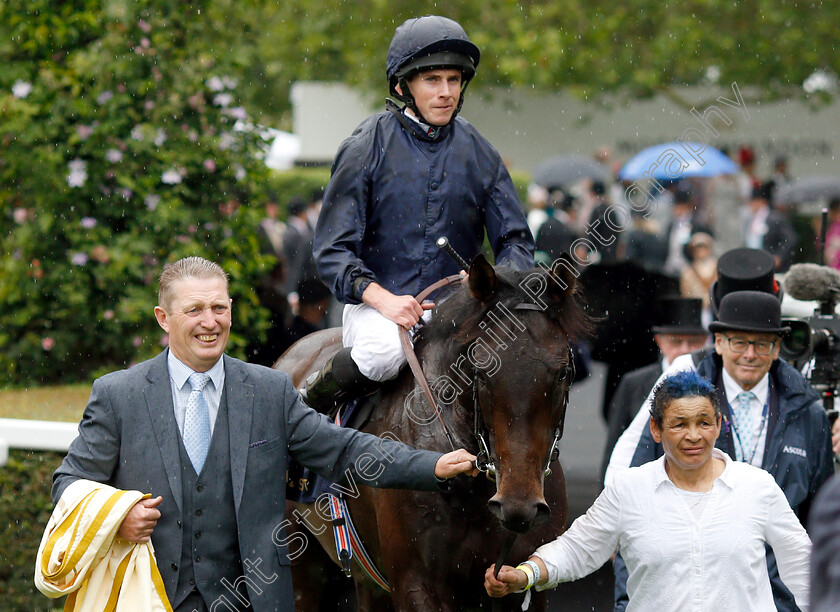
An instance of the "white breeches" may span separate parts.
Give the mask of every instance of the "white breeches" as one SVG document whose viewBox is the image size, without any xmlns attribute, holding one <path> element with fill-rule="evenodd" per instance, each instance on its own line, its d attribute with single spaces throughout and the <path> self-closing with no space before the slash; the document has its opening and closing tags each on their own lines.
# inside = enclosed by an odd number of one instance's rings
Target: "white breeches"
<svg viewBox="0 0 840 612">
<path fill-rule="evenodd" d="M 385 317 L 373 308 L 365 304 L 344 305 L 342 320 L 342 338 L 344 347 L 351 347 L 351 357 L 363 375 L 374 381 L 383 381 L 395 378 L 406 361 L 399 337 L 398 325 Z M 427 320 L 432 315 L 430 310 L 424 312 L 423 318 Z"/>
</svg>

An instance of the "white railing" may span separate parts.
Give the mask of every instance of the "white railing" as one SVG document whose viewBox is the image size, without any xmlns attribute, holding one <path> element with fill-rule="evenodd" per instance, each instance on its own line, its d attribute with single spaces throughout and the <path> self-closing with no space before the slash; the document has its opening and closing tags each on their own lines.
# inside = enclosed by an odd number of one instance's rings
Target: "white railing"
<svg viewBox="0 0 840 612">
<path fill-rule="evenodd" d="M 74 423 L 0 418 L 0 466 L 4 466 L 7 461 L 9 448 L 23 448 L 33 450 L 49 450 L 66 452 L 78 432 L 78 424 Z"/>
</svg>

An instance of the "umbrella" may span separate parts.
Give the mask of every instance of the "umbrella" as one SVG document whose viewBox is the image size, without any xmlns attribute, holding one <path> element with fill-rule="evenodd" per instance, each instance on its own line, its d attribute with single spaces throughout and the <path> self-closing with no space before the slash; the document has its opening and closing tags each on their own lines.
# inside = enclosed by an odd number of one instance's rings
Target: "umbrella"
<svg viewBox="0 0 840 612">
<path fill-rule="evenodd" d="M 619 172 L 618 177 L 622 180 L 638 180 L 647 176 L 657 179 L 673 180 L 685 177 L 709 177 L 724 174 L 733 174 L 737 172 L 737 166 L 722 152 L 712 147 L 698 143 L 684 142 L 671 142 L 646 148 L 630 159 Z"/>
<path fill-rule="evenodd" d="M 606 182 L 610 180 L 610 171 L 601 164 L 591 159 L 576 155 L 566 155 L 549 158 L 537 166 L 533 175 L 533 182 L 546 188 L 552 188 L 570 185 L 582 179 L 589 178 Z"/>
<path fill-rule="evenodd" d="M 795 204 L 840 198 L 840 176 L 829 176 L 814 176 L 803 178 L 779 187 L 775 194 L 773 199 L 775 203 L 786 204 Z"/>
</svg>

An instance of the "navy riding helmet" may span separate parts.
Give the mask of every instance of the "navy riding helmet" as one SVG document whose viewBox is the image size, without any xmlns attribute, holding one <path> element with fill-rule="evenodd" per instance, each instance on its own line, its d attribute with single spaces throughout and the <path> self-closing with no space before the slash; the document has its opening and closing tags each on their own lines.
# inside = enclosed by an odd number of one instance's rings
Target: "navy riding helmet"
<svg viewBox="0 0 840 612">
<path fill-rule="evenodd" d="M 408 19 L 397 28 L 390 44 L 387 59 L 386 70 L 390 93 L 417 113 L 413 98 L 406 83 L 416 72 L 441 68 L 454 68 L 462 71 L 462 94 L 469 82 L 473 77 L 480 59 L 480 50 L 469 39 L 464 30 L 458 23 L 445 17 L 428 15 L 423 17 Z M 463 99 L 462 95 L 454 117 L 460 109 Z M 402 94 L 396 91 L 396 84 L 400 84 Z"/>
</svg>

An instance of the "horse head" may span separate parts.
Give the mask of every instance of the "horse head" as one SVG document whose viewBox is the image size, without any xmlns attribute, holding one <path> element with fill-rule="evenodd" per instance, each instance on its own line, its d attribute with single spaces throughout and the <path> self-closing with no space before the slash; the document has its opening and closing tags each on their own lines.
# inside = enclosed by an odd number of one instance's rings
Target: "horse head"
<svg viewBox="0 0 840 612">
<path fill-rule="evenodd" d="M 426 342 L 436 337 L 445 347 L 433 357 L 438 364 L 445 363 L 449 387 L 438 379 L 433 387 L 441 403 L 453 405 L 452 418 L 459 436 L 468 447 L 478 450 L 479 459 L 496 481 L 496 491 L 488 503 L 490 511 L 499 518 L 505 528 L 522 533 L 548 519 L 549 512 L 544 493 L 544 481 L 561 435 L 570 385 L 573 379 L 573 365 L 569 339 L 589 332 L 590 322 L 579 302 L 577 272 L 568 258 L 561 258 L 548 267 L 520 273 L 504 267 L 494 268 L 481 255 L 470 264 L 467 289 L 442 302 L 428 328 L 420 334 Z"/>
</svg>

